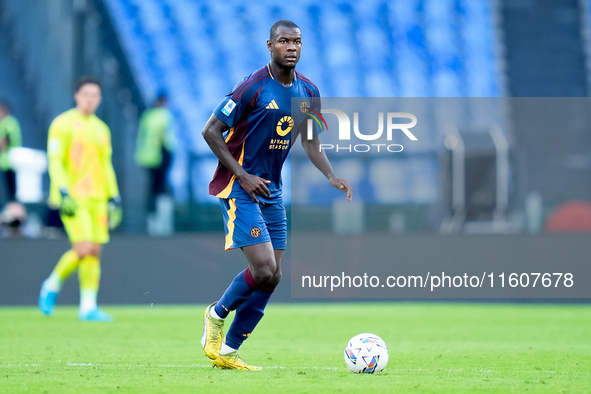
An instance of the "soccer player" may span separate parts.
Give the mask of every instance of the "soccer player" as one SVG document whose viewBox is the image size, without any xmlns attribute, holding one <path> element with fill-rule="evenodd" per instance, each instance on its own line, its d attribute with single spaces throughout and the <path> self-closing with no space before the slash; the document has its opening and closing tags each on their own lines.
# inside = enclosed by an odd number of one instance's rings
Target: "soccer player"
<svg viewBox="0 0 591 394">
<path fill-rule="evenodd" d="M 61 217 L 73 247 L 63 255 L 48 278 L 42 284 L 39 300 L 39 307 L 45 315 L 52 315 L 58 295 L 64 282 L 77 270 L 80 284 L 80 300 L 79 319 L 83 321 L 94 321 L 107 322 L 113 319 L 97 307 L 97 297 L 101 272 L 100 265 L 101 246 L 109 241 L 109 230 L 119 225 L 122 217 L 121 202 L 115 174 L 111 161 L 112 151 L 110 131 L 107 125 L 96 116 L 95 112 L 101 101 L 101 83 L 93 78 L 83 77 L 77 83 L 74 98 L 77 106 L 59 115 L 50 125 L 48 141 L 49 173 L 51 182 L 49 203 L 59 208 Z"/>
<path fill-rule="evenodd" d="M 154 106 L 144 112 L 141 116 L 136 143 L 135 160 L 140 167 L 146 168 L 149 179 L 149 184 L 147 200 L 148 224 L 148 234 L 153 235 L 166 235 L 166 229 L 162 222 L 163 213 L 161 207 L 157 200 L 167 195 L 167 176 L 171 163 L 176 144 L 173 125 L 173 115 L 167 107 L 168 98 L 165 92 L 159 92 Z"/>
<path fill-rule="evenodd" d="M 281 277 L 281 263 L 286 244 L 287 232 L 286 215 L 282 200 L 281 169 L 291 147 L 300 133 L 305 152 L 312 162 L 326 177 L 332 186 L 346 193 L 346 199 L 351 201 L 352 189 L 346 181 L 336 176 L 324 152 L 320 151 L 319 128 L 315 122 L 313 136 L 309 139 L 306 130 L 307 108 L 320 112 L 320 98 L 317 86 L 294 69 L 299 60 L 302 42 L 300 28 L 289 20 L 280 20 L 272 26 L 267 44 L 272 60 L 236 85 L 217 107 L 201 132 L 220 162 L 209 188 L 209 193 L 220 198 L 225 225 L 225 250 L 241 248 L 248 262 L 248 268 L 238 274 L 219 300 L 206 308 L 204 315 L 204 328 L 201 343 L 205 353 L 212 361 L 212 366 L 224 369 L 260 370 L 260 367 L 249 365 L 240 358 L 238 350 L 244 340 L 248 338 L 262 317 L 266 306 Z M 235 309 L 236 315 L 222 343 L 224 320 Z M 300 104 L 301 112 L 291 114 L 291 97 L 304 97 Z"/>
</svg>

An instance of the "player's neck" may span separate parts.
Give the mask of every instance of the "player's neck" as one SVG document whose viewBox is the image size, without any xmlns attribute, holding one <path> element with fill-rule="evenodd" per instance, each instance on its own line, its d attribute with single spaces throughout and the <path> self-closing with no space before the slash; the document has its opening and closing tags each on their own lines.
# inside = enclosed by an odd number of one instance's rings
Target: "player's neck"
<svg viewBox="0 0 591 394">
<path fill-rule="evenodd" d="M 76 109 L 79 113 L 85 117 L 89 117 L 93 115 L 95 113 L 89 112 L 87 112 L 78 107 L 76 107 Z"/>
<path fill-rule="evenodd" d="M 273 75 L 281 85 L 286 86 L 290 86 L 293 84 L 295 72 L 295 68 L 284 68 L 272 61 L 270 66 L 272 71 Z"/>
</svg>

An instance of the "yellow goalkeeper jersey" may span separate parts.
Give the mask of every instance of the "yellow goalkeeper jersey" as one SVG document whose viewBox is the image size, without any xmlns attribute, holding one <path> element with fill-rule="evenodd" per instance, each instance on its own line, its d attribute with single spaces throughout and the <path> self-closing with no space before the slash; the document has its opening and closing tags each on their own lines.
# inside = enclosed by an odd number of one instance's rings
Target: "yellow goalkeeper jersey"
<svg viewBox="0 0 591 394">
<path fill-rule="evenodd" d="M 71 197 L 75 199 L 106 199 L 120 195 L 111 159 L 112 151 L 110 128 L 95 115 L 85 116 L 74 108 L 59 115 L 52 123 L 49 129 L 48 144 L 49 172 L 51 182 L 49 203 L 58 207 L 61 202 L 60 188 L 66 188 Z"/>
</svg>

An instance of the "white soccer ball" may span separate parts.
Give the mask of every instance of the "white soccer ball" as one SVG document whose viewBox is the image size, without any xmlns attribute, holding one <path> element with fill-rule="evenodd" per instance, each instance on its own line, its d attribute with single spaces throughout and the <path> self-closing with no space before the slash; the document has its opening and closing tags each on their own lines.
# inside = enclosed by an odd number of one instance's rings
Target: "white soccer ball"
<svg viewBox="0 0 591 394">
<path fill-rule="evenodd" d="M 346 347 L 344 353 L 344 358 L 348 368 L 355 373 L 368 373 L 372 374 L 381 371 L 386 367 L 389 358 L 389 354 L 387 346 L 383 340 L 377 335 L 369 333 L 362 333 L 351 338 Z"/>
</svg>

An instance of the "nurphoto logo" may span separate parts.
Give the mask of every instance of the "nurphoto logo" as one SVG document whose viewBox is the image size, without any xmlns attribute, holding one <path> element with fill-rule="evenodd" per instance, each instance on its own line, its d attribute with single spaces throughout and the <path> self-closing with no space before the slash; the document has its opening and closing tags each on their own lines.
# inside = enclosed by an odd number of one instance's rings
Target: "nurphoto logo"
<svg viewBox="0 0 591 394">
<path fill-rule="evenodd" d="M 418 141 L 418 138 L 409 130 L 417 125 L 417 117 L 411 113 L 401 112 L 387 112 L 384 117 L 384 112 L 378 112 L 378 131 L 371 133 L 365 133 L 360 130 L 359 125 L 359 112 L 353 112 L 353 137 L 351 131 L 351 122 L 349 117 L 345 112 L 335 109 L 321 109 L 320 113 L 309 108 L 299 108 L 312 118 L 307 121 L 307 133 L 309 139 L 313 138 L 313 121 L 319 124 L 321 128 L 328 130 L 327 124 L 322 114 L 331 114 L 336 116 L 338 123 L 338 137 L 339 141 L 348 142 L 354 141 L 355 138 L 362 141 L 373 141 L 373 143 L 356 143 L 330 144 L 324 143 L 319 146 L 320 151 L 332 150 L 336 152 L 366 152 L 373 151 L 378 152 L 385 151 L 393 153 L 402 152 L 404 148 L 401 144 L 391 143 L 396 130 L 403 132 L 406 137 L 412 141 Z M 389 143 L 378 143 L 377 141 L 381 139 L 384 133 L 384 123 L 386 123 L 386 141 Z M 410 120 L 405 122 L 402 120 Z"/>
</svg>

